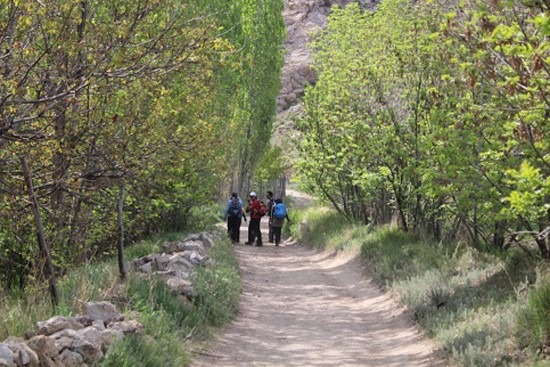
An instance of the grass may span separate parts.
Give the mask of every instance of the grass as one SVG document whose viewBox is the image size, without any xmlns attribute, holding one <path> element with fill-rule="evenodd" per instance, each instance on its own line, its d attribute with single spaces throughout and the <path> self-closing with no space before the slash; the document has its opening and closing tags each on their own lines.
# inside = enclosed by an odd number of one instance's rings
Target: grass
<svg viewBox="0 0 550 367">
<path fill-rule="evenodd" d="M 46 293 L 30 289 L 25 292 L 0 295 L 0 340 L 4 340 L 8 335 L 21 336 L 26 332 L 34 329 L 37 321 L 45 320 L 55 314 L 68 315 L 80 314 L 83 302 L 106 300 L 116 304 L 121 311 L 136 317 L 144 326 L 145 334 L 127 338 L 111 347 L 99 365 L 105 366 L 185 366 L 190 362 L 189 339 L 200 340 L 209 336 L 211 328 L 222 325 L 232 319 L 235 314 L 241 286 L 237 263 L 232 246 L 228 240 L 224 239 L 208 252 L 213 262 L 211 266 L 198 268 L 194 280 L 194 286 L 200 296 L 191 302 L 183 297 L 173 295 L 165 284 L 153 278 L 138 277 L 130 271 L 127 280 L 123 282 L 119 278 L 116 260 L 86 265 L 59 279 L 59 289 L 60 299 L 59 306 L 53 311 Z M 130 261 L 158 250 L 161 243 L 167 240 L 173 241 L 184 238 L 184 233 L 169 233 L 139 243 L 126 249 L 125 258 Z"/>
<path fill-rule="evenodd" d="M 540 270 L 540 266 L 522 251 L 515 249 L 505 252 L 484 253 L 460 243 L 436 243 L 391 227 L 371 229 L 365 226 L 348 223 L 333 211 L 323 208 L 311 208 L 300 215 L 302 223 L 292 228 L 293 234 L 306 243 L 322 249 L 359 251 L 369 272 L 376 282 L 398 296 L 427 335 L 435 340 L 447 356 L 449 365 L 468 366 L 549 366 L 548 360 L 543 357 L 550 347 L 550 279 L 547 274 Z"/>
</svg>

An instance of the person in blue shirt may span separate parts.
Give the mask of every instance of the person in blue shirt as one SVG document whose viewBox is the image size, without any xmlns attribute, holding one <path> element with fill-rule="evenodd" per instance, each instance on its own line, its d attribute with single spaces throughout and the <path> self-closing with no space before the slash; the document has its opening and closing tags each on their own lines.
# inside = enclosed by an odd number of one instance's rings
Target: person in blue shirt
<svg viewBox="0 0 550 367">
<path fill-rule="evenodd" d="M 227 220 L 227 224 L 228 234 L 231 240 L 234 245 L 238 244 L 240 240 L 240 228 L 243 217 L 246 222 L 246 218 L 244 215 L 243 204 L 237 193 L 233 192 L 229 200 L 228 201 L 225 213 L 225 220 Z"/>
</svg>

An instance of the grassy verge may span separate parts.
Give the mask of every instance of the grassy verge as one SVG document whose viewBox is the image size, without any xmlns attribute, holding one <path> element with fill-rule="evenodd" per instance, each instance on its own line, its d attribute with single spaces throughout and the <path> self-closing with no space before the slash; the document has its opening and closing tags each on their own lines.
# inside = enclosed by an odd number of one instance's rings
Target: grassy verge
<svg viewBox="0 0 550 367">
<path fill-rule="evenodd" d="M 497 253 L 483 253 L 461 244 L 451 243 L 437 243 L 390 228 L 369 229 L 365 226 L 346 223 L 338 214 L 327 209 L 311 208 L 299 215 L 301 223 L 294 223 L 290 230 L 300 241 L 325 249 L 359 251 L 371 274 L 378 283 L 396 294 L 409 309 L 425 333 L 436 341 L 447 356 L 449 365 L 470 366 L 550 366 L 550 361 L 546 358 L 550 344 L 550 278 L 542 265 L 518 249 Z"/>
<path fill-rule="evenodd" d="M 172 295 L 165 284 L 152 278 L 138 277 L 131 273 L 126 281 L 120 282 L 115 260 L 85 266 L 63 277 L 59 283 L 61 299 L 58 308 L 53 312 L 46 294 L 28 289 L 25 293 L 0 295 L 0 340 L 4 340 L 8 335 L 21 336 L 27 331 L 33 330 L 36 322 L 50 317 L 54 314 L 69 315 L 79 314 L 82 302 L 107 300 L 115 304 L 125 313 L 130 314 L 144 325 L 146 334 L 127 338 L 109 350 L 99 365 L 104 366 L 186 366 L 190 359 L 188 340 L 200 340 L 208 335 L 213 326 L 219 326 L 230 320 L 235 314 L 241 287 L 237 264 L 231 244 L 226 239 L 208 252 L 214 265 L 199 268 L 194 279 L 195 290 L 201 295 L 191 302 L 183 298 Z M 175 240 L 183 238 L 184 234 L 174 233 L 155 238 L 135 245 L 126 249 L 126 259 L 129 261 L 156 251 L 164 240 Z"/>
</svg>

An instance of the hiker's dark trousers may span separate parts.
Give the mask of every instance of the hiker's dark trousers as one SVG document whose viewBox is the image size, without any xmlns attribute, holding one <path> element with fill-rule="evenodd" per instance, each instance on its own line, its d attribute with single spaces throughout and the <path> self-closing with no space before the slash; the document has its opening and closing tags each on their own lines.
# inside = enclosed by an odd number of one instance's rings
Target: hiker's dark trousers
<svg viewBox="0 0 550 367">
<path fill-rule="evenodd" d="M 227 222 L 228 234 L 230 238 L 233 243 L 238 243 L 240 240 L 240 231 L 241 221 L 242 219 L 238 217 L 228 217 Z"/>
<path fill-rule="evenodd" d="M 272 227 L 275 244 L 278 245 L 280 244 L 282 231 L 282 227 Z"/>
<path fill-rule="evenodd" d="M 262 236 L 260 228 L 260 219 L 250 219 L 249 223 L 248 238 L 248 243 L 253 244 L 256 239 L 257 239 L 257 244 L 262 244 Z"/>
</svg>

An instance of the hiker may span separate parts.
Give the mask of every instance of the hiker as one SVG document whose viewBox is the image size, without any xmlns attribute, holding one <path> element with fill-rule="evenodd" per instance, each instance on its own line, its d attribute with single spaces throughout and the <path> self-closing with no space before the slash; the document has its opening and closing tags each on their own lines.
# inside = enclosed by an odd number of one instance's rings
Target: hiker
<svg viewBox="0 0 550 367">
<path fill-rule="evenodd" d="M 286 208 L 283 202 L 279 197 L 275 201 L 274 200 L 275 204 L 272 210 L 271 216 L 272 220 L 271 226 L 273 230 L 273 234 L 276 246 L 279 246 L 281 239 L 281 235 L 282 229 L 285 219 L 290 222 Z"/>
<path fill-rule="evenodd" d="M 234 245 L 238 244 L 240 240 L 240 228 L 243 217 L 246 223 L 246 216 L 244 216 L 243 205 L 242 200 L 238 196 L 237 192 L 233 192 L 227 204 L 225 215 L 225 219 L 227 220 L 227 224 L 228 234 L 231 240 Z"/>
<path fill-rule="evenodd" d="M 250 218 L 248 232 L 248 242 L 245 242 L 245 245 L 250 245 L 263 246 L 262 237 L 260 226 L 261 217 L 265 215 L 266 211 L 265 205 L 262 201 L 258 200 L 257 195 L 254 191 L 249 194 L 249 203 L 246 212 L 250 214 Z"/>
<path fill-rule="evenodd" d="M 273 243 L 274 241 L 272 226 L 272 211 L 275 204 L 275 202 L 273 198 L 273 192 L 271 191 L 267 191 L 266 195 L 267 201 L 266 205 L 268 218 L 268 224 L 269 228 L 268 237 L 270 243 Z"/>
</svg>

